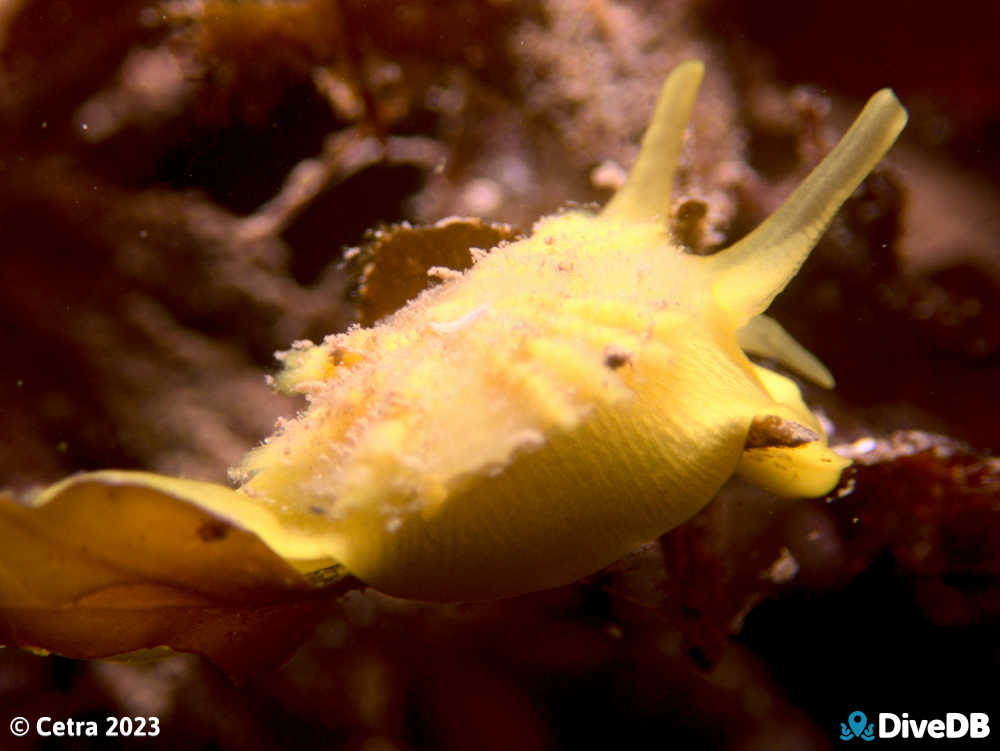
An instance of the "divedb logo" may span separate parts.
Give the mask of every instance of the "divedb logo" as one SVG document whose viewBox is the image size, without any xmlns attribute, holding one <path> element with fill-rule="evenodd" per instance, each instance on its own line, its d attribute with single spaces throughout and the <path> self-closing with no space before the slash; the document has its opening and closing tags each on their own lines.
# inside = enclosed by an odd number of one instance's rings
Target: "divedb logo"
<svg viewBox="0 0 1000 751">
<path fill-rule="evenodd" d="M 840 741 L 887 739 L 956 739 L 960 738 L 985 739 L 990 735 L 989 716 L 985 713 L 963 713 L 949 712 L 942 718 L 912 718 L 905 712 L 898 715 L 890 712 L 879 713 L 877 717 L 877 734 L 875 722 L 869 722 L 867 715 L 859 709 L 851 712 L 846 723 L 841 723 Z"/>
</svg>

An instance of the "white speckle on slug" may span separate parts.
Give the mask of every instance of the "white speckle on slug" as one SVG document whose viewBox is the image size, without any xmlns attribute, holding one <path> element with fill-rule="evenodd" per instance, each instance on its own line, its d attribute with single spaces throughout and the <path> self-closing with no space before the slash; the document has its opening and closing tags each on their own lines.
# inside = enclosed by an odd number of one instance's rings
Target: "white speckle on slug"
<svg viewBox="0 0 1000 751">
<path fill-rule="evenodd" d="M 460 318 L 447 322 L 430 322 L 430 326 L 436 333 L 453 333 L 462 329 L 489 311 L 492 307 L 489 303 L 485 303 L 470 311 Z"/>
</svg>

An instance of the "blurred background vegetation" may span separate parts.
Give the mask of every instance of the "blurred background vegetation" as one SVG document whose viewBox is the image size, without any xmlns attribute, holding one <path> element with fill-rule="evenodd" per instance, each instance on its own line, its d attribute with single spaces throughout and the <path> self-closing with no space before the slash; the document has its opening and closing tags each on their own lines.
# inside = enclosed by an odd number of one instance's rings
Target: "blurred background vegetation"
<svg viewBox="0 0 1000 751">
<path fill-rule="evenodd" d="M 341 254 L 376 226 L 470 215 L 521 227 L 569 202 L 603 202 L 634 155 L 660 83 L 676 62 L 696 56 L 708 64 L 680 174 L 680 200 L 699 219 L 683 233 L 696 253 L 729 243 L 766 216 L 834 143 L 873 91 L 891 85 L 911 112 L 910 124 L 887 160 L 849 201 L 803 271 L 771 312 L 838 376 L 835 393 L 804 392 L 832 421 L 834 440 L 860 464 L 832 501 L 781 502 L 735 485 L 695 520 L 598 575 L 567 588 L 497 603 L 430 607 L 357 591 L 335 603 L 288 663 L 236 686 L 208 662 L 182 655 L 143 666 L 81 662 L 0 650 L 0 704 L 6 716 L 94 718 L 159 714 L 163 736 L 104 744 L 142 748 L 544 749 L 665 744 L 680 748 L 819 749 L 831 747 L 851 710 L 909 712 L 912 718 L 997 709 L 1000 605 L 1000 470 L 997 463 L 1000 371 L 1000 90 L 995 38 L 1000 12 L 993 2 L 956 2 L 940 13 L 897 2 L 740 3 L 722 0 L 209 1 L 4 0 L 0 10 L 0 484 L 20 491 L 83 470 L 121 466 L 223 482 L 228 467 L 299 405 L 266 387 L 274 350 L 344 328 L 357 318 Z"/>
</svg>

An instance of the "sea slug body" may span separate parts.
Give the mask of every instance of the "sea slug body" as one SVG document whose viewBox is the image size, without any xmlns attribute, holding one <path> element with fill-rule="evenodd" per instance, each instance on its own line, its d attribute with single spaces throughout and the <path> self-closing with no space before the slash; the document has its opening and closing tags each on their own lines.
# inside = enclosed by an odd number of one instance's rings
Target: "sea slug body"
<svg viewBox="0 0 1000 751">
<path fill-rule="evenodd" d="M 636 163 L 623 186 L 601 212 L 569 211 L 540 219 L 529 237 L 474 255 L 472 268 L 450 275 L 384 320 L 284 352 L 280 388 L 308 395 L 308 409 L 247 457 L 237 471 L 240 491 L 280 517 L 281 533 L 268 540 L 287 558 L 338 561 L 371 586 L 393 595 L 430 600 L 485 599 L 556 586 L 596 571 L 644 542 L 655 538 L 699 511 L 734 472 L 776 493 L 814 497 L 831 491 L 848 462 L 828 449 L 823 431 L 790 379 L 751 363 L 744 351 L 771 356 L 821 385 L 832 386 L 830 373 L 763 312 L 798 270 L 838 207 L 889 149 L 907 117 L 891 90 L 877 92 L 837 147 L 770 218 L 748 236 L 713 256 L 688 255 L 672 238 L 666 223 L 673 177 L 703 65 L 692 60 L 676 68 L 665 84 Z"/>
</svg>

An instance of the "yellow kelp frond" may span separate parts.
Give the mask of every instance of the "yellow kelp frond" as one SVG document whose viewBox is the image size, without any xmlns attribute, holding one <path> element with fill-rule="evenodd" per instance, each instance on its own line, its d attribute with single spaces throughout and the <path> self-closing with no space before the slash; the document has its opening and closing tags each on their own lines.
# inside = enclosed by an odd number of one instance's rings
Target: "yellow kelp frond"
<svg viewBox="0 0 1000 751">
<path fill-rule="evenodd" d="M 647 221 L 666 216 L 672 191 L 673 181 L 685 131 L 689 121 L 693 103 L 704 73 L 704 63 L 693 60 L 678 65 L 665 82 L 655 108 L 651 123 L 644 136 L 638 158 L 629 173 L 625 185 L 619 189 L 602 211 L 602 216 L 629 221 Z"/>
<path fill-rule="evenodd" d="M 294 568 L 301 571 L 312 571 L 334 564 L 309 534 L 296 535 L 286 515 L 226 486 L 214 483 L 166 476 L 153 473 L 121 470 L 104 470 L 72 476 L 46 489 L 31 500 L 34 507 L 46 507 L 57 499 L 96 488 L 109 496 L 107 511 L 98 509 L 91 514 L 96 520 L 114 517 L 121 518 L 113 512 L 115 497 L 131 513 L 135 513 L 136 499 L 147 496 L 160 498 L 159 503 L 180 505 L 189 504 L 222 519 L 228 520 L 254 535 Z M 148 544 L 136 543 L 148 551 Z M 146 520 L 151 529 L 158 526 Z"/>
<path fill-rule="evenodd" d="M 835 383 L 833 376 L 823 363 L 794 339 L 776 320 L 765 315 L 759 315 L 752 318 L 737 333 L 738 344 L 744 351 L 761 356 L 772 358 L 804 377 L 825 388 L 830 389 L 834 387 Z"/>
<path fill-rule="evenodd" d="M 907 114 L 891 90 L 883 89 L 873 96 L 855 122 L 835 148 L 777 210 L 748 236 L 709 259 L 716 272 L 715 295 L 721 306 L 731 314 L 738 326 L 766 310 L 774 298 L 795 275 L 837 210 L 891 147 L 907 121 Z"/>
<path fill-rule="evenodd" d="M 207 656 L 236 678 L 284 661 L 324 612 L 323 602 L 357 585 L 340 567 L 313 574 L 305 573 L 322 565 L 298 566 L 294 546 L 280 544 L 288 536 L 269 509 L 224 486 L 139 472 L 105 471 L 73 476 L 29 498 L 16 498 L 0 493 L 0 641 L 78 658 L 96 658 L 166 646 Z"/>
</svg>

